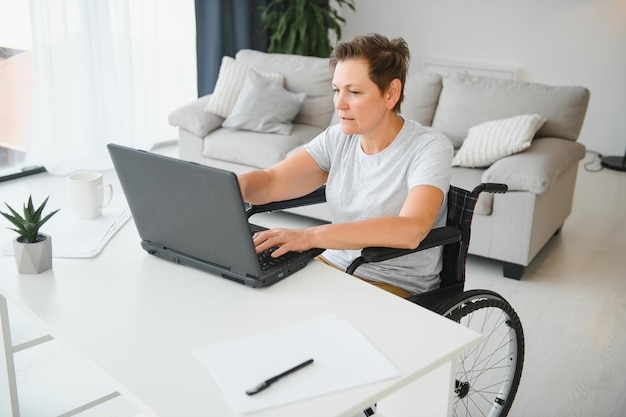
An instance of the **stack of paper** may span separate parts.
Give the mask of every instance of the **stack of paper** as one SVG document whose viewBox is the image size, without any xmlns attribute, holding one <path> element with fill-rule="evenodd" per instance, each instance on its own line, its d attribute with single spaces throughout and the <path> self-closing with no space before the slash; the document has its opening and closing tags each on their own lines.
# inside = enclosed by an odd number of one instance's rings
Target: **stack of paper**
<svg viewBox="0 0 626 417">
<path fill-rule="evenodd" d="M 348 322 L 332 316 L 326 316 L 321 318 L 272 332 L 204 347 L 194 352 L 211 373 L 233 409 L 240 413 L 252 412 L 375 382 L 399 376 L 395 367 Z M 252 396 L 247 395 L 246 390 L 308 359 L 314 359 L 313 363 L 276 382 L 266 389 Z"/>
<path fill-rule="evenodd" d="M 72 212 L 70 207 L 64 207 L 57 213 L 41 228 L 40 232 L 52 236 L 52 242 L 53 258 L 88 258 L 97 256 L 114 235 L 131 217 L 130 211 L 122 200 L 114 199 L 111 204 L 102 210 L 102 215 L 96 218 L 86 220 L 77 218 Z M 9 241 L 2 250 L 4 255 L 13 255 L 12 245 Z"/>
</svg>

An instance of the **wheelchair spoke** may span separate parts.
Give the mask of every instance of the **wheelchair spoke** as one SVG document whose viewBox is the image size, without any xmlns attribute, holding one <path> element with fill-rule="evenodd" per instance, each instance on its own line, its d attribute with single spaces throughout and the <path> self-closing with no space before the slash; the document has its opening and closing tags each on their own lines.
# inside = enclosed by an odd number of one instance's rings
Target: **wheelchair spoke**
<svg viewBox="0 0 626 417">
<path fill-rule="evenodd" d="M 453 409 L 455 416 L 477 416 L 502 417 L 507 414 L 516 391 L 521 373 L 521 363 L 520 356 L 523 352 L 523 337 L 519 320 L 510 306 L 498 296 L 492 296 L 487 291 L 486 296 L 464 299 L 451 307 L 443 314 L 457 322 L 482 334 L 483 338 L 480 344 L 459 358 L 457 366 L 457 380 L 455 388 L 455 398 Z"/>
<path fill-rule="evenodd" d="M 507 368 L 510 357 L 510 353 L 508 350 L 510 339 L 504 335 L 499 345 L 490 353 L 483 355 L 487 344 L 481 344 L 482 348 L 480 353 L 475 356 L 482 359 L 474 361 L 472 366 L 471 373 L 473 375 L 472 380 L 475 380 L 485 372 L 496 369 Z M 467 356 L 465 356 L 460 360 L 464 362 Z M 501 351 L 506 348 L 507 349 L 506 353 Z M 501 354 L 496 360 L 496 354 Z M 508 342 L 504 343 L 506 338 Z"/>
</svg>

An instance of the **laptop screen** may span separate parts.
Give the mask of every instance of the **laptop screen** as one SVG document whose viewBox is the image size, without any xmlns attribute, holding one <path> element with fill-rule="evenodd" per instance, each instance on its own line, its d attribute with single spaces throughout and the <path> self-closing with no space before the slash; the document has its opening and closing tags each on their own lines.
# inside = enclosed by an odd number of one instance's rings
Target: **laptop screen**
<svg viewBox="0 0 626 417">
<path fill-rule="evenodd" d="M 237 179 L 234 173 L 194 163 L 121 146 L 109 144 L 109 150 L 141 239 L 155 245 L 161 246 L 244 275 L 257 276 L 260 271 Z"/>
</svg>

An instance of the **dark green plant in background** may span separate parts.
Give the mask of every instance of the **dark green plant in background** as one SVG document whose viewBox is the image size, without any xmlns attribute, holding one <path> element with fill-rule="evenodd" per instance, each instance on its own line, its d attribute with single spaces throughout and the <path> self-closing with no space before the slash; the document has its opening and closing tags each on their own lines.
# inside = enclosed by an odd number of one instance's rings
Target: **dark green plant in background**
<svg viewBox="0 0 626 417">
<path fill-rule="evenodd" d="M 280 53 L 322 57 L 329 57 L 332 50 L 332 46 L 329 37 L 329 31 L 335 32 L 336 39 L 341 39 L 341 26 L 345 23 L 345 19 L 339 14 L 341 7 L 346 6 L 355 11 L 355 0 L 269 0 L 266 6 L 262 8 L 261 19 L 269 41 L 268 52 L 273 53 Z M 337 8 L 333 7 L 330 3 L 335 4 Z"/>
</svg>

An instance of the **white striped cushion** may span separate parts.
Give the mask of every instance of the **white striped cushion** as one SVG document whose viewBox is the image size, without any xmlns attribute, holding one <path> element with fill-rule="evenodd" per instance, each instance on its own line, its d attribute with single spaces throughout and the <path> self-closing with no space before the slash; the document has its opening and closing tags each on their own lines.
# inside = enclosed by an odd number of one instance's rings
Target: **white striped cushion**
<svg viewBox="0 0 626 417">
<path fill-rule="evenodd" d="M 249 66 L 225 55 L 222 60 L 215 87 L 211 97 L 204 109 L 205 112 L 211 113 L 225 118 L 229 116 L 242 88 Z M 263 71 L 259 70 L 255 70 L 258 74 L 284 87 L 284 77 L 282 74 Z"/>
<path fill-rule="evenodd" d="M 487 167 L 499 159 L 522 151 L 530 147 L 533 137 L 546 121 L 545 117 L 535 114 L 529 114 L 498 120 L 485 122 L 470 128 L 467 136 L 452 161 L 452 166 L 473 167 Z"/>
</svg>

